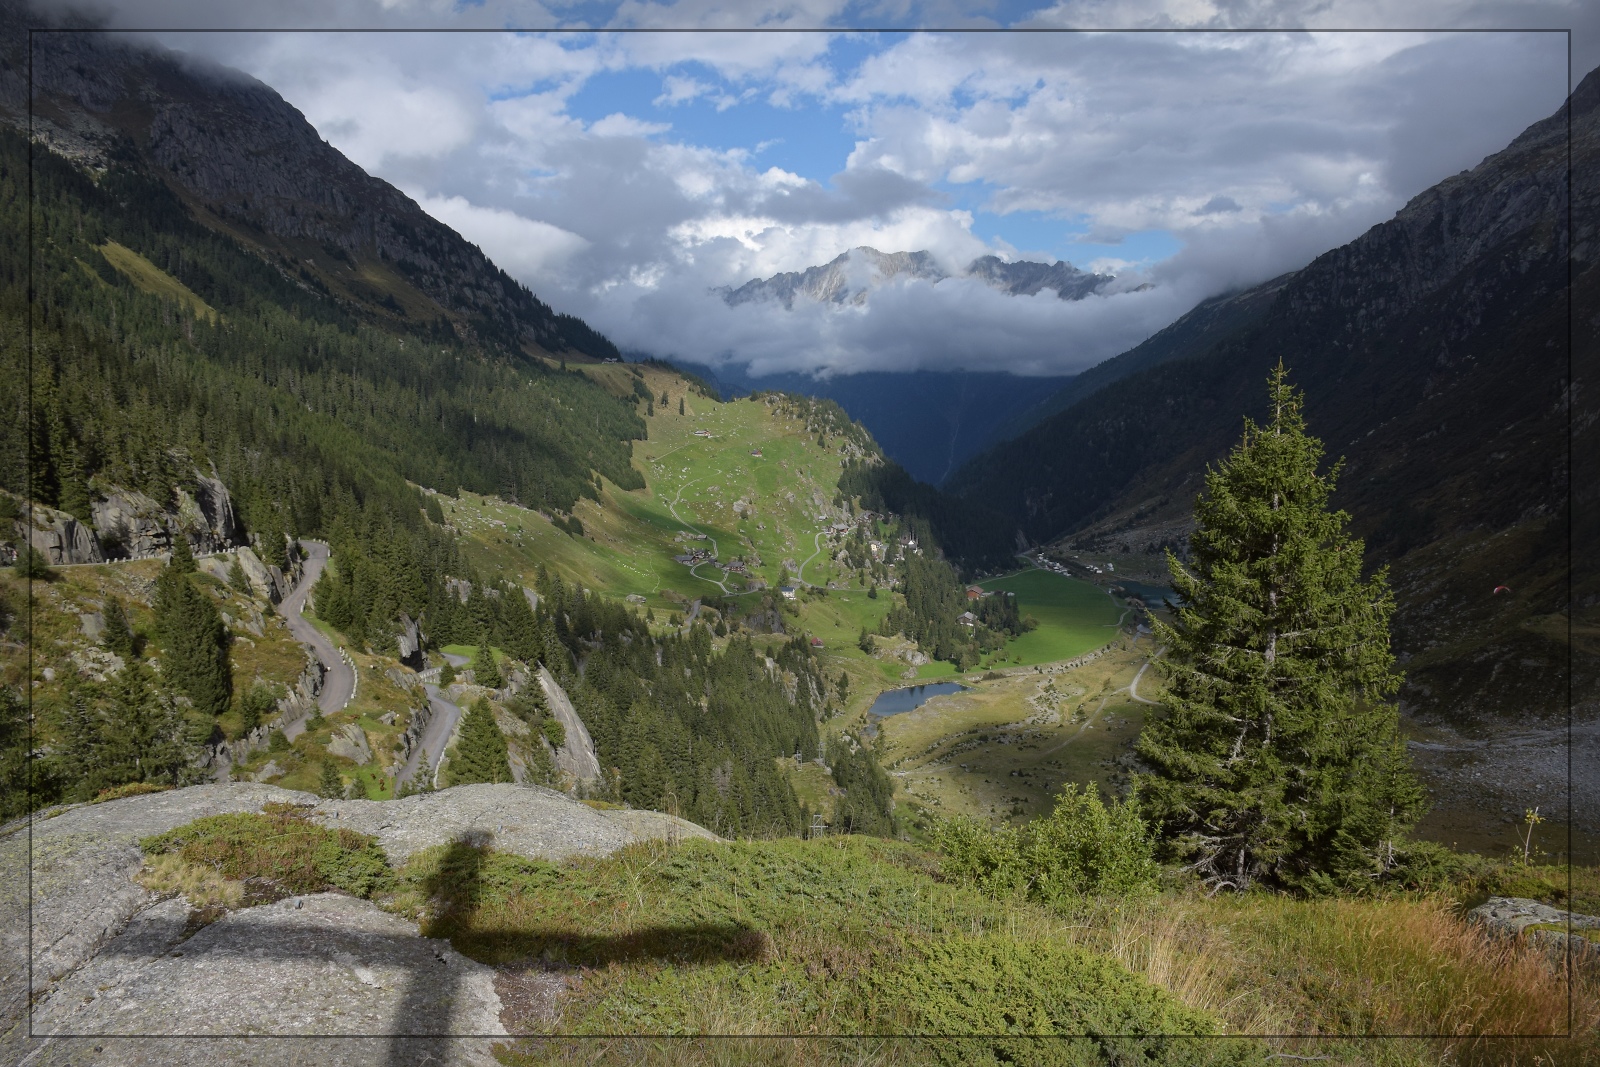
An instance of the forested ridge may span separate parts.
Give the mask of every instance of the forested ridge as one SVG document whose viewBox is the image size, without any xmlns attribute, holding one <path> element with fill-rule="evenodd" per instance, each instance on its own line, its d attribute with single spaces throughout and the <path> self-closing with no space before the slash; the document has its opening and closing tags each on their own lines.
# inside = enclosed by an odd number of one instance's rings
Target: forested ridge
<svg viewBox="0 0 1600 1067">
<path fill-rule="evenodd" d="M 561 512 L 597 490 L 592 470 L 629 489 L 644 484 L 630 465 L 630 442 L 645 432 L 633 408 L 578 375 L 460 342 L 442 320 L 407 333 L 378 326 L 232 241 L 202 227 L 168 189 L 127 163 L 95 181 L 63 159 L 40 150 L 34 154 L 35 346 L 32 419 L 26 413 L 24 258 L 7 255 L 0 325 L 6 332 L 6 408 L 3 483 L 21 492 L 30 432 L 34 456 L 33 499 L 81 514 L 92 483 L 125 486 L 165 500 L 197 465 L 213 464 L 233 493 L 247 527 L 311 535 L 326 532 L 330 501 L 340 491 L 359 501 L 381 500 L 409 525 L 421 503 L 404 482 L 498 493 L 532 507 Z M 0 130 L 0 221 L 8 249 L 26 249 L 27 145 L 20 136 Z M 193 314 L 178 301 L 138 290 L 99 250 L 109 240 L 138 253 L 214 308 L 217 315 Z"/>
</svg>

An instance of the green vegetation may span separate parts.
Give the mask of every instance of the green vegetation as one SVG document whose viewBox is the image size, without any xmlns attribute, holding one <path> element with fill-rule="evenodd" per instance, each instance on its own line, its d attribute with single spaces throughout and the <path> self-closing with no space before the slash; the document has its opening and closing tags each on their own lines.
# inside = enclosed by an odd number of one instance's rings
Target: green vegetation
<svg viewBox="0 0 1600 1067">
<path fill-rule="evenodd" d="M 284 895 L 311 893 L 337 889 L 366 898 L 389 885 L 391 874 L 375 838 L 346 829 L 326 829 L 311 821 L 303 810 L 290 805 L 269 804 L 263 813 L 238 813 L 204 817 L 177 829 L 143 839 L 140 846 L 148 856 L 174 854 L 186 865 L 211 868 L 223 878 L 239 881 L 256 878 L 273 886 Z"/>
<path fill-rule="evenodd" d="M 200 716 L 217 716 L 227 709 L 232 697 L 231 665 L 228 653 L 229 636 L 214 601 L 192 576 L 196 565 L 180 535 L 170 563 L 161 573 L 156 584 L 155 608 L 157 636 L 164 649 L 163 680 L 187 695 Z"/>
<path fill-rule="evenodd" d="M 131 782 L 179 785 L 194 784 L 202 776 L 194 764 L 197 743 L 209 734 L 211 725 L 190 724 L 167 696 L 152 685 L 148 668 L 135 658 L 113 681 L 98 683 L 72 679 L 61 704 L 51 708 L 56 745 L 36 769 L 33 794 L 35 805 L 41 797 L 61 796 L 69 800 L 87 801 L 103 790 Z"/>
<path fill-rule="evenodd" d="M 447 762 L 447 775 L 450 785 L 477 783 L 503 783 L 512 781 L 506 739 L 496 724 L 493 711 L 486 699 L 480 698 L 468 708 L 461 722 L 459 739 Z"/>
<path fill-rule="evenodd" d="M 721 845 L 635 846 L 608 859 L 558 866 L 458 844 L 429 850 L 407 863 L 395 906 L 424 915 L 424 931 L 487 963 L 510 964 L 541 958 L 583 968 L 584 980 L 565 996 L 559 1033 L 981 1033 L 987 1040 L 950 1042 L 940 1050 L 947 1063 L 989 1063 L 1022 1049 L 1042 1050 L 1060 1063 L 1101 1063 L 1114 1046 L 1118 1055 L 1155 1051 L 1162 1042 L 1132 1038 L 1034 1045 L 1022 1035 L 1106 1033 L 1216 1034 L 1216 1017 L 1190 1009 L 1119 966 L 1078 949 L 1041 911 L 1004 905 L 934 877 L 926 852 L 900 844 L 853 837 L 811 842 L 788 840 Z M 1253 1062 L 1252 1045 L 1198 1044 L 1188 1047 L 1194 1063 Z M 1023 937 L 1014 932 L 1019 918 L 1031 927 Z"/>
<path fill-rule="evenodd" d="M 983 590 L 1014 593 L 1020 615 L 1034 620 L 1036 626 L 1005 644 L 1003 655 L 1008 661 L 1023 665 L 1057 662 L 1073 659 L 1105 644 L 1117 636 L 1117 625 L 1121 612 L 1105 591 L 1090 583 L 1070 578 L 1039 568 L 1031 568 L 998 578 L 982 580 Z"/>
<path fill-rule="evenodd" d="M 1128 894 L 1154 887 L 1158 870 L 1152 855 L 1154 839 L 1133 805 L 1115 800 L 1107 808 L 1092 785 L 1081 792 L 1075 785 L 1064 787 L 1051 814 L 1017 828 L 1006 827 L 997 831 L 967 815 L 938 821 L 933 832 L 935 843 L 946 858 L 942 869 L 949 875 L 972 882 L 994 895 L 1015 894 L 1051 905 L 1075 904 L 1082 895 L 1095 893 Z"/>
<path fill-rule="evenodd" d="M 1389 872 L 1398 861 L 1398 840 L 1423 807 L 1423 797 L 1398 734 L 1398 712 L 1388 699 L 1399 686 L 1387 625 L 1394 604 L 1383 573 L 1361 580 L 1362 544 L 1345 533 L 1348 516 L 1327 508 L 1334 476 L 1316 474 L 1322 444 L 1305 433 L 1300 400 L 1281 363 L 1270 378 L 1271 421 L 1263 428 L 1246 419 L 1244 438 L 1222 465 L 1208 473 L 1192 536 L 1193 572 L 1169 556 L 1173 585 L 1182 600 L 1175 627 L 1156 622 L 1155 636 L 1171 649 L 1161 664 L 1169 679 L 1166 711 L 1145 728 L 1137 750 L 1152 770 L 1136 779 L 1140 802 L 1173 851 L 1214 884 L 1243 888 L 1260 878 L 1291 885 L 1329 887 L 1338 879 L 1360 884 Z"/>
<path fill-rule="evenodd" d="M 910 552 L 901 565 L 904 593 L 903 605 L 889 610 L 880 629 L 886 635 L 899 631 L 917 642 L 931 657 L 952 663 L 959 672 L 975 666 L 981 655 L 999 650 L 1009 637 L 1022 633 L 1025 628 L 1013 597 L 1001 596 L 969 601 L 964 586 L 954 568 L 947 561 Z M 978 619 L 969 628 L 958 618 L 968 612 Z"/>
</svg>

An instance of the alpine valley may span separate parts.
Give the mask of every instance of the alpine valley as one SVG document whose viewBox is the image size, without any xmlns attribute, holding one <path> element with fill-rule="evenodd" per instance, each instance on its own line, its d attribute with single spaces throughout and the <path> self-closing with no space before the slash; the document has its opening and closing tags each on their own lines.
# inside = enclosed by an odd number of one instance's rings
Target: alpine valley
<svg viewBox="0 0 1600 1067">
<path fill-rule="evenodd" d="M 1586 385 L 1600 344 L 1600 71 L 1499 154 L 1419 195 L 1392 219 L 1284 277 L 1207 300 L 1140 345 L 1075 377 L 1022 380 L 986 373 L 753 377 L 633 353 L 548 303 L 400 191 L 349 161 L 272 88 L 238 72 L 115 34 L 66 32 L 12 0 L 0 0 L 0 812 L 0 1054 L 9 1064 L 324 1063 L 1265 1064 L 1280 1056 L 1344 1063 L 1587 1063 L 1600 1004 L 1583 924 L 1599 907 L 1600 769 L 1600 578 L 1585 547 L 1600 533 L 1600 442 Z M 1167 697 L 1161 627 L 1174 621 L 1167 556 L 1190 561 L 1196 493 L 1239 440 L 1243 417 L 1269 423 L 1264 382 L 1281 359 L 1330 458 L 1366 575 L 1388 568 L 1404 737 L 1431 811 L 1367 867 L 1257 890 L 1200 880 L 1139 816 L 1137 738 Z M 1117 282 L 1064 264 L 981 259 L 949 271 L 927 254 L 857 247 L 824 265 L 726 288 L 725 303 L 868 302 L 883 284 L 981 284 L 1024 299 L 1084 300 Z"/>
</svg>

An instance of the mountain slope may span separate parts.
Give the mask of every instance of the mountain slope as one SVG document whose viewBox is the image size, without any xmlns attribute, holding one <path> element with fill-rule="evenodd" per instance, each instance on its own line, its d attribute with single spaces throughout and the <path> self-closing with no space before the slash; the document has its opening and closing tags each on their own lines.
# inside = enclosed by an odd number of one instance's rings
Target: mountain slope
<svg viewBox="0 0 1600 1067">
<path fill-rule="evenodd" d="M 1121 378 L 1168 361 L 1199 357 L 1216 343 L 1252 325 L 1262 317 L 1293 274 L 1287 274 L 1245 290 L 1209 298 L 1136 347 L 1084 371 L 1012 422 L 1006 437 L 1015 437 L 1057 413 L 1069 408 Z M 962 483 L 963 476 L 958 472 L 951 479 L 952 488 Z"/>
<path fill-rule="evenodd" d="M 243 74 L 113 35 L 61 32 L 34 35 L 34 128 L 44 143 L 96 171 L 137 158 L 181 197 L 200 221 L 249 245 L 287 273 L 373 316 L 397 320 L 415 329 L 457 331 L 470 340 L 534 354 L 576 351 L 598 359 L 618 354 L 610 342 L 576 318 L 556 313 L 453 231 L 436 221 L 388 183 L 368 175 L 320 138 L 303 116 L 270 88 Z M 27 125 L 26 38 L 5 32 L 0 74 L 0 114 L 18 129 Z M 0 15 L 13 28 L 23 15 L 10 5 Z"/>
<path fill-rule="evenodd" d="M 1532 126 L 1503 151 L 1416 197 L 1392 219 L 1285 280 L 1264 313 L 1219 338 L 1207 350 L 1126 376 L 971 463 L 956 481 L 968 497 L 1004 511 L 1035 541 L 1060 537 L 1138 550 L 1169 538 L 1187 515 L 1205 465 L 1223 456 L 1239 432 L 1239 412 L 1261 418 L 1266 370 L 1281 357 L 1306 393 L 1309 424 L 1334 457 L 1347 456 L 1337 503 L 1351 512 L 1373 563 L 1391 563 L 1400 606 L 1397 638 L 1411 678 L 1408 698 L 1423 710 L 1461 720 L 1484 714 L 1555 713 L 1564 706 L 1568 372 L 1567 115 L 1565 110 Z M 1573 174 L 1600 170 L 1600 74 L 1591 74 L 1571 99 Z M 1576 297 L 1591 301 L 1597 276 L 1588 202 L 1577 203 L 1581 243 L 1573 252 Z M 1515 598 L 1489 596 L 1499 583 L 1512 586 Z"/>
<path fill-rule="evenodd" d="M 711 372 L 723 388 L 734 391 L 777 390 L 833 400 L 869 430 L 886 454 L 919 480 L 936 486 L 970 457 L 1006 436 L 1036 397 L 1061 387 L 1069 378 L 1025 378 L 1001 373 L 962 371 L 869 372 L 818 379 L 798 372 L 752 377 L 733 364 Z"/>
</svg>

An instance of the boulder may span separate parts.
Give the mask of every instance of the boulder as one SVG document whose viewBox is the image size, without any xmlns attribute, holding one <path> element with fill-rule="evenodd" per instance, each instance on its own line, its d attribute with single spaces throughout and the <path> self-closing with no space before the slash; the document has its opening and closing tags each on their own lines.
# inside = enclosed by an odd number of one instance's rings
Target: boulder
<svg viewBox="0 0 1600 1067">
<path fill-rule="evenodd" d="M 235 555 L 250 584 L 255 595 L 267 599 L 274 604 L 279 603 L 289 590 L 277 568 L 268 568 L 250 547 L 240 547 Z"/>
<path fill-rule="evenodd" d="M 373 834 L 394 864 L 426 847 L 462 842 L 547 860 L 606 855 L 642 839 L 716 838 L 702 827 L 655 812 L 597 811 L 553 790 L 509 785 L 463 786 L 391 801 L 320 801 L 310 794 L 256 784 L 200 786 L 45 812 L 0 828 L 0 1062 L 128 1067 L 198 1067 L 215 1063 L 347 1067 L 420 1063 L 493 1065 L 492 1038 L 505 1034 L 496 980 L 508 976 L 460 957 L 444 942 L 420 936 L 416 924 L 359 899 L 332 893 L 292 897 L 211 916 L 193 912 L 182 897 L 159 899 L 132 879 L 143 862 L 137 841 L 206 815 L 260 810 L 268 801 L 301 806 L 319 824 Z M 269 1034 L 301 1035 L 294 1042 L 261 1041 Z M 159 1042 L 138 1035 L 169 1034 Z"/>
<path fill-rule="evenodd" d="M 1526 898 L 1491 897 L 1488 901 L 1468 912 L 1468 921 L 1484 926 L 1493 935 L 1505 937 L 1526 937 L 1547 947 L 1558 957 L 1564 957 L 1569 950 L 1578 962 L 1592 965 L 1600 963 L 1600 917 L 1573 913 Z M 1566 931 L 1570 927 L 1572 933 L 1570 937 Z"/>
<path fill-rule="evenodd" d="M 335 756 L 350 759 L 359 765 L 364 765 L 372 760 L 372 752 L 364 731 L 358 724 L 350 723 L 342 726 L 335 730 L 327 745 L 328 752 Z"/>
</svg>

